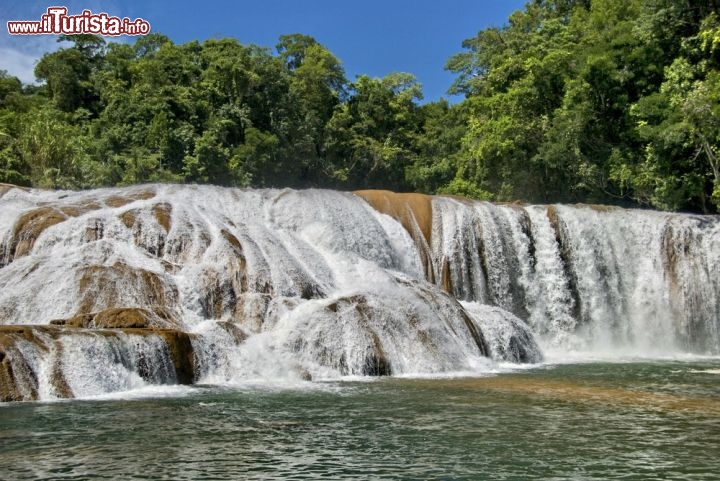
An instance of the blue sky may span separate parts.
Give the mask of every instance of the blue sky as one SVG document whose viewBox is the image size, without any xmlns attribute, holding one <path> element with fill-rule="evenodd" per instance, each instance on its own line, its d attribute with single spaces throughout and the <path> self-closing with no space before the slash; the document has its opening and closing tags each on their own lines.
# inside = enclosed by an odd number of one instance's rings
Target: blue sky
<svg viewBox="0 0 720 481">
<path fill-rule="evenodd" d="M 427 102 L 444 96 L 454 77 L 443 68 L 450 55 L 462 51 L 461 42 L 486 27 L 503 25 L 511 13 L 523 7 L 525 0 L 488 1 L 476 0 L 369 0 L 350 2 L 323 0 L 283 0 L 202 2 L 183 0 L 168 2 L 93 0 L 54 2 L 3 0 L 0 10 L 2 26 L 0 37 L 0 67 L 28 83 L 34 80 L 33 65 L 43 53 L 58 48 L 53 36 L 10 36 L 4 23 L 10 20 L 38 20 L 50 5 L 66 5 L 70 14 L 79 14 L 84 9 L 132 19 L 140 17 L 150 22 L 152 31 L 165 34 L 177 43 L 221 37 L 236 37 L 243 43 L 274 47 L 280 34 L 295 33 L 311 35 L 327 47 L 342 61 L 349 80 L 360 74 L 380 77 L 395 71 L 410 72 L 420 80 Z"/>
</svg>

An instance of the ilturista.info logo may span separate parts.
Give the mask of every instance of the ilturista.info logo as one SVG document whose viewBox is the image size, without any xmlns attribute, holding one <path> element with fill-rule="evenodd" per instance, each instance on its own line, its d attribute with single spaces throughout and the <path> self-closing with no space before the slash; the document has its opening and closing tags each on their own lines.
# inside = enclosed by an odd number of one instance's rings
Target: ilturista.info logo
<svg viewBox="0 0 720 481">
<path fill-rule="evenodd" d="M 50 34 L 54 35 L 63 34 L 69 35 L 76 34 L 93 34 L 105 36 L 138 35 L 147 35 L 150 31 L 150 23 L 140 18 L 132 20 L 126 17 L 122 19 L 116 16 L 111 16 L 106 13 L 93 14 L 90 10 L 84 10 L 80 15 L 69 15 L 66 7 L 57 6 L 48 8 L 46 13 L 42 15 L 39 21 L 7 21 L 8 32 L 12 35 L 37 35 Z"/>
</svg>

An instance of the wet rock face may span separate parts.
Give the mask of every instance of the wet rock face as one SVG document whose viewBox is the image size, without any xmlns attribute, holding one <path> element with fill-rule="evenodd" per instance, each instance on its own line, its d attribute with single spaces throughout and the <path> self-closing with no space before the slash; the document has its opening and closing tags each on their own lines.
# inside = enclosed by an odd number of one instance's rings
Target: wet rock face
<svg viewBox="0 0 720 481">
<path fill-rule="evenodd" d="M 6 194 L 11 191 L 14 190 L 18 190 L 27 192 L 30 188 L 4 183 L 0 183 L 0 199 Z"/>
<path fill-rule="evenodd" d="M 308 329 L 307 335 L 303 336 L 303 331 L 296 331 L 296 336 L 292 342 L 294 351 L 308 354 L 320 365 L 337 370 L 343 375 L 387 376 L 392 374 L 392 366 L 386 355 L 379 333 L 379 328 L 374 321 L 372 308 L 362 295 L 334 300 L 315 313 L 310 315 L 334 317 L 343 325 L 330 326 L 326 329 Z"/>
<path fill-rule="evenodd" d="M 409 370 L 414 364 L 398 362 L 405 348 L 416 350 L 415 357 L 432 356 L 426 363 L 433 370 L 447 369 L 463 361 L 461 351 L 480 356 L 485 352 L 481 333 L 461 315 L 459 304 L 432 310 L 438 293 L 432 285 L 421 286 L 410 280 L 397 281 L 395 271 L 412 262 L 402 258 L 386 228 L 363 202 L 349 194 L 315 191 L 236 191 L 208 188 L 198 195 L 193 188 L 152 186 L 81 193 L 7 191 L 16 217 L 6 216 L 7 225 L 0 224 L 0 244 L 5 262 L 0 271 L 0 323 L 16 325 L 3 327 L 3 399 L 40 399 L 81 396 L 133 388 L 139 383 L 190 383 L 221 369 L 228 379 L 247 362 L 260 362 L 242 350 L 251 348 L 255 337 L 269 336 L 271 340 L 259 357 L 295 357 L 287 366 L 305 379 L 317 378 L 319 371 L 380 377 Z M 409 227 L 418 239 L 429 240 L 432 214 L 427 196 L 411 196 L 402 216 L 405 227 L 393 227 L 392 236 Z M 390 289 L 399 291 L 392 296 L 365 279 L 374 275 Z M 398 312 L 393 302 L 411 304 Z"/>
<path fill-rule="evenodd" d="M 174 369 L 177 383 L 182 384 L 191 384 L 197 380 L 196 369 L 196 358 L 192 342 L 192 335 L 181 331 L 167 330 L 163 330 L 155 331 L 155 334 L 163 339 L 168 348 Z"/>
<path fill-rule="evenodd" d="M 512 314 L 496 307 L 469 302 L 463 302 L 463 306 L 472 322 L 477 325 L 478 330 L 484 333 L 487 347 L 487 355 L 499 361 L 515 363 L 537 363 L 543 361 L 543 354 L 533 335 L 531 330 L 527 324 Z"/>
<path fill-rule="evenodd" d="M 110 266 L 94 265 L 79 268 L 80 274 L 78 284 L 79 304 L 77 314 L 83 314 L 111 308 L 127 303 L 128 299 L 121 299 L 119 294 L 129 292 L 134 293 L 134 300 L 138 305 L 146 307 L 158 306 L 171 307 L 177 304 L 178 298 L 178 292 L 174 285 L 161 275 L 145 269 L 133 268 L 119 261 Z"/>
<path fill-rule="evenodd" d="M 362 198 L 376 210 L 393 218 L 399 222 L 414 240 L 425 272 L 425 276 L 429 282 L 434 282 L 440 275 L 437 271 L 437 267 L 433 266 L 431 250 L 433 226 L 433 218 L 432 197 L 424 194 L 400 194 L 389 191 L 379 190 L 361 190 L 353 193 Z"/>
<path fill-rule="evenodd" d="M 13 329 L 9 332 L 3 332 L 0 336 L 0 377 L 0 401 L 4 402 L 9 401 L 35 400 L 38 396 L 37 391 L 37 376 L 25 360 L 21 353 L 16 346 L 16 338 L 20 336 L 27 337 L 22 329 Z"/>
<path fill-rule="evenodd" d="M 114 375 L 119 369 L 129 378 L 136 376 L 149 383 L 162 384 L 170 383 L 191 384 L 195 379 L 195 356 L 192 343 L 192 335 L 172 329 L 150 329 L 129 327 L 123 328 L 115 327 L 111 330 L 87 329 L 73 325 L 78 319 L 71 319 L 64 325 L 38 326 L 0 326 L 0 402 L 75 397 L 84 388 L 83 381 L 76 373 L 94 369 L 98 375 Z M 65 366 L 66 361 L 71 358 L 74 362 L 72 366 Z M 70 349 L 77 350 L 81 355 L 76 352 L 70 353 Z"/>
<path fill-rule="evenodd" d="M 559 215 L 556 206 L 550 205 L 547 209 L 547 216 L 555 234 L 555 238 L 556 242 L 559 247 L 559 252 L 562 263 L 565 276 L 568 281 L 568 285 L 573 299 L 573 316 L 577 319 L 582 318 L 582 299 L 579 294 L 578 289 L 578 278 L 576 273 L 572 268 L 573 262 L 573 253 L 569 238 L 568 230 L 566 225 Z M 610 210 L 605 206 L 592 206 L 601 212 L 606 212 Z"/>
<path fill-rule="evenodd" d="M 426 242 L 430 244 L 431 238 L 433 221 L 432 202 L 432 196 L 411 193 L 403 194 L 380 190 L 362 190 L 353 192 L 364 199 L 377 210 L 398 220 L 409 233 L 418 232 L 422 234 Z"/>
<path fill-rule="evenodd" d="M 54 320 L 50 321 L 51 325 L 79 328 L 104 329 L 146 329 L 150 328 L 163 329 L 174 329 L 180 327 L 180 322 L 174 318 L 172 313 L 163 307 L 158 307 L 152 310 L 137 308 L 109 308 L 96 313 L 80 314 L 69 319 Z"/>
<path fill-rule="evenodd" d="M 0 259 L 7 256 L 7 264 L 16 258 L 27 255 L 32 249 L 36 241 L 47 229 L 68 219 L 75 218 L 100 209 L 104 206 L 111 207 L 121 207 L 138 200 L 151 199 L 155 194 L 149 191 L 130 192 L 125 196 L 112 196 L 101 199 L 86 199 L 75 202 L 63 202 L 56 205 L 41 205 L 36 208 L 22 214 L 15 223 L 11 238 L 5 255 L 0 255 Z M 156 207 L 158 221 L 166 225 L 169 221 L 169 212 L 166 206 L 161 204 Z M 102 223 L 95 224 L 95 229 L 88 232 L 88 240 L 96 240 L 100 237 L 97 233 L 102 230 Z M 22 189 L 4 184 L 2 195 L 14 188 Z"/>
<path fill-rule="evenodd" d="M 489 351 L 482 333 L 455 300 L 426 283 L 399 278 L 394 280 L 400 288 L 395 296 L 358 294 L 307 303 L 279 321 L 277 328 L 282 344 L 293 351 L 303 364 L 338 371 L 341 375 L 362 376 L 382 376 L 405 373 L 440 372 L 454 369 L 468 360 L 487 356 Z"/>
<path fill-rule="evenodd" d="M 21 257 L 28 254 L 37 239 L 44 230 L 67 219 L 69 217 L 59 210 L 51 207 L 42 207 L 29 212 L 25 214 L 17 221 L 13 235 L 13 239 L 10 245 L 10 259 Z"/>
</svg>

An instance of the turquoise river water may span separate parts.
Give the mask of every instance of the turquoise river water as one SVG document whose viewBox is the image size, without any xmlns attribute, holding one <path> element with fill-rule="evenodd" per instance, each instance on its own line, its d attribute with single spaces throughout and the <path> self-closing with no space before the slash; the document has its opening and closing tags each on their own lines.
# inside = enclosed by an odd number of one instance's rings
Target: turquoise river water
<svg viewBox="0 0 720 481">
<path fill-rule="evenodd" d="M 720 358 L 694 358 L 676 360 L 550 364 L 470 378 L 387 378 L 279 386 L 271 385 L 171 387 L 112 395 L 114 397 L 50 402 L 10 403 L 0 405 L 0 480 L 87 479 L 223 480 L 228 479 L 425 479 L 468 480 L 497 479 L 720 479 Z"/>
</svg>

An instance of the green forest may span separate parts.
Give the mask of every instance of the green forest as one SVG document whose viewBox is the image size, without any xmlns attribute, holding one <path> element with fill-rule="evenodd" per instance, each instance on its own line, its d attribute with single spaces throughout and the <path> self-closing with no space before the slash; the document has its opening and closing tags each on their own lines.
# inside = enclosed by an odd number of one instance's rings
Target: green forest
<svg viewBox="0 0 720 481">
<path fill-rule="evenodd" d="M 208 183 L 242 187 L 317 187 L 343 189 L 373 188 L 458 195 L 501 202 L 582 202 L 712 213 L 720 211 L 720 2 L 716 0 L 531 0 L 501 27 L 485 29 L 462 43 L 445 67 L 457 76 L 448 93 L 465 96 L 455 105 L 445 100 L 423 103 L 421 84 L 410 73 L 394 73 L 378 79 L 363 75 L 348 80 L 340 60 L 325 46 L 305 34 L 283 35 L 274 48 L 244 45 L 231 38 L 176 44 L 158 32 L 137 39 L 134 44 L 105 42 L 101 37 L 82 35 L 60 37 L 63 48 L 43 56 L 34 68 L 39 84 L 28 85 L 0 70 L 0 182 L 49 188 L 84 188 L 152 182 Z"/>
</svg>

